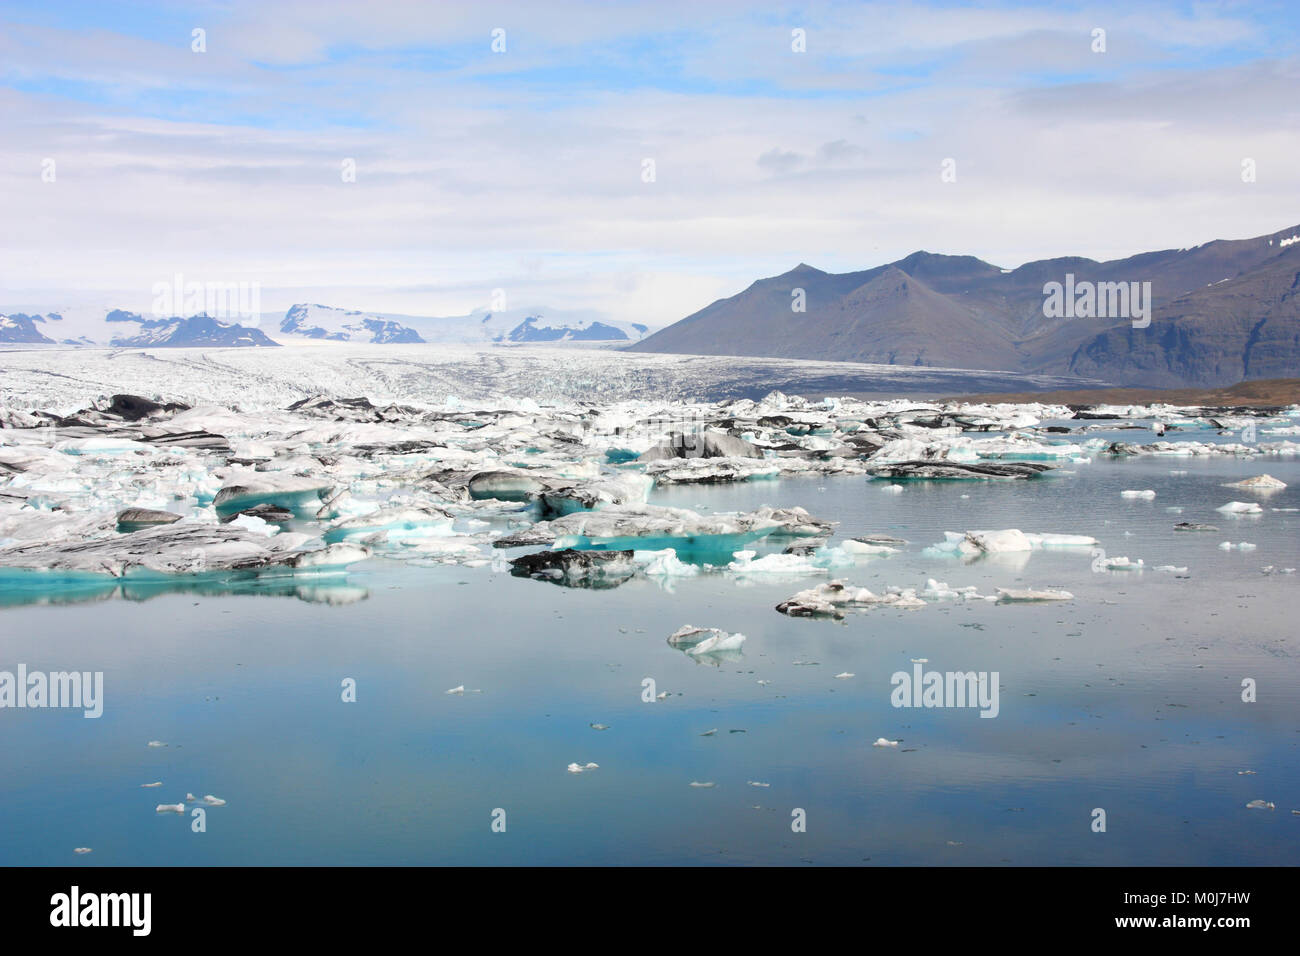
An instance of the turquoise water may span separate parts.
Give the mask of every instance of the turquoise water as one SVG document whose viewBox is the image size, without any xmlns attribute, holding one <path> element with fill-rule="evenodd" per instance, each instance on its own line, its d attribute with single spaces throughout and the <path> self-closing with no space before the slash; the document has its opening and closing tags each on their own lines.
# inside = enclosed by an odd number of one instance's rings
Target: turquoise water
<svg viewBox="0 0 1300 956">
<path fill-rule="evenodd" d="M 1150 458 L 1071 465 L 1038 482 L 912 482 L 898 495 L 857 477 L 661 489 L 653 502 L 716 511 L 800 505 L 851 535 L 880 531 L 910 540 L 905 552 L 834 573 L 876 591 L 891 585 L 1066 588 L 1073 602 L 1033 605 L 935 603 L 912 611 L 875 608 L 837 622 L 786 618 L 772 606 L 826 576 L 741 581 L 717 573 L 675 580 L 670 590 L 643 578 L 609 590 L 570 589 L 481 569 L 370 562 L 334 585 L 246 584 L 234 595 L 211 583 L 186 591 L 149 586 L 40 604 L 16 602 L 0 611 L 0 669 L 104 671 L 105 714 L 95 721 L 61 710 L 0 710 L 0 864 L 914 864 L 1290 864 L 1300 856 L 1300 674 L 1295 636 L 1300 576 L 1259 570 L 1300 566 L 1300 514 L 1271 508 L 1300 508 L 1300 466 L 1295 461 Z M 1144 559 L 1145 571 L 1093 573 L 1088 549 L 963 561 L 921 554 L 947 531 L 1004 528 L 1095 535 L 1109 554 Z M 894 709 L 889 675 L 928 658 L 927 669 L 1000 672 L 1000 715 L 982 720 L 974 709 Z M 734 659 L 706 667 L 665 642 L 684 623 L 746 633 L 749 641 Z M 207 832 L 192 833 L 189 817 L 154 812 L 191 792 L 228 801 L 207 811 Z M 1268 498 L 1219 485 L 1265 471 L 1291 484 Z M 1264 515 L 1231 519 L 1213 510 L 1230 499 L 1261 501 Z M 1177 520 L 1217 524 L 1221 533 L 1173 533 Z M 1156 490 L 1155 501 L 1121 500 L 1126 488 Z M 1257 680 L 1258 702 L 1240 701 L 1242 678 Z M 1223 540 L 1255 542 L 1255 552 L 1219 551 Z M 669 698 L 643 703 L 645 677 Z M 1106 810 L 1107 832 L 1091 831 L 1094 807 Z M 356 680 L 356 703 L 341 701 L 343 679 Z M 1152 570 L 1164 563 L 1189 567 L 1187 578 Z M 794 809 L 806 812 L 806 833 L 790 829 Z M 1246 810 L 1253 798 L 1276 802 L 1274 811 Z M 566 765 L 591 761 L 600 769 L 572 775 Z M 495 809 L 505 810 L 506 832 L 492 832 Z"/>
</svg>

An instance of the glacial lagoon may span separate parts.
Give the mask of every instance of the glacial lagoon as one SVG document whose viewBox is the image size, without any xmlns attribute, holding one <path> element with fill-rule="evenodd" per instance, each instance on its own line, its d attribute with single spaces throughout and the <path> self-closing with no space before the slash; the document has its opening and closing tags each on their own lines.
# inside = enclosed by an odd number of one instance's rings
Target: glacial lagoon
<svg viewBox="0 0 1300 956">
<path fill-rule="evenodd" d="M 53 594 L 8 593 L 0 617 L 4 666 L 104 672 L 104 716 L 87 720 L 75 709 L 0 712 L 0 861 L 7 865 L 463 864 L 1113 865 L 1295 864 L 1300 847 L 1300 671 L 1295 642 L 1300 556 L 1300 470 L 1295 457 L 1095 457 L 1034 481 L 913 481 L 892 492 L 858 474 L 656 488 L 649 502 L 713 513 L 792 505 L 839 523 L 835 539 L 880 532 L 908 540 L 899 552 L 816 575 L 703 573 L 655 580 L 639 575 L 611 589 L 565 587 L 488 567 L 424 566 L 374 557 L 343 577 L 284 582 L 153 584 Z M 1028 604 L 932 599 L 922 608 L 849 610 L 842 621 L 785 617 L 774 605 L 833 576 L 879 592 L 937 581 L 991 596 L 999 587 L 1066 589 L 1072 601 Z M 894 708 L 890 677 L 916 660 L 930 670 L 998 672 L 1001 707 L 993 720 L 970 708 Z M 1004 528 L 1095 536 L 1109 555 L 1143 560 L 1142 570 L 1095 570 L 1092 550 L 1066 548 L 965 558 L 926 551 L 949 531 Z M 669 645 L 666 638 L 686 623 L 747 635 L 742 650 L 703 661 Z M 206 832 L 193 833 L 191 815 L 155 812 L 189 793 L 227 801 L 206 809 Z M 1220 486 L 1266 471 L 1290 486 L 1266 497 Z M 1229 500 L 1259 501 L 1262 513 L 1235 517 L 1214 510 Z M 1220 532 L 1174 532 L 1177 521 L 1210 523 Z M 1242 701 L 1242 680 L 1256 681 L 1256 701 Z M 1128 489 L 1154 490 L 1153 500 L 1122 498 Z M 355 681 L 356 702 L 342 701 L 346 678 Z M 1095 808 L 1105 810 L 1106 832 L 1094 832 Z M 807 819 L 804 833 L 791 829 L 796 809 Z M 644 701 L 647 677 L 663 700 Z"/>
</svg>

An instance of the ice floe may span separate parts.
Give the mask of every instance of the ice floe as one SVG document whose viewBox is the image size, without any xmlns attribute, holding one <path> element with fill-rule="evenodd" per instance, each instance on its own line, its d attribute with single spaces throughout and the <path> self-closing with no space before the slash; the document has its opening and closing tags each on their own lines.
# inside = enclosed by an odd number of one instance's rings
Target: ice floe
<svg viewBox="0 0 1300 956">
<path fill-rule="evenodd" d="M 722 658 L 735 660 L 747 639 L 746 635 L 739 633 L 730 633 L 714 628 L 702 628 L 691 625 L 684 625 L 667 638 L 667 643 L 703 663 L 718 664 Z"/>
<path fill-rule="evenodd" d="M 1002 602 L 1040 602 L 1073 600 L 1074 595 L 1067 591 L 1058 589 L 1015 589 L 998 587 L 998 600 Z"/>
<path fill-rule="evenodd" d="M 1251 502 L 1231 501 L 1215 509 L 1218 512 L 1231 515 L 1252 514 L 1257 514 L 1262 513 L 1262 508 L 1259 504 Z"/>
<path fill-rule="evenodd" d="M 1287 487 L 1285 483 L 1267 474 L 1263 474 L 1235 482 L 1224 484 L 1223 487 L 1229 487 L 1258 492 L 1272 492 L 1281 490 Z"/>
</svg>

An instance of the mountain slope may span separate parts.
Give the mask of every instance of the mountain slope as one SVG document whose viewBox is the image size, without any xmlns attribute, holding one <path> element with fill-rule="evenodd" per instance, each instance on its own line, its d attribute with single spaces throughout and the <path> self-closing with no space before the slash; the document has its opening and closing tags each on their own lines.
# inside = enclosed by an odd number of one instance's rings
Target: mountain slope
<svg viewBox="0 0 1300 956">
<path fill-rule="evenodd" d="M 1151 375 L 1168 385 L 1222 386 L 1249 377 L 1300 375 L 1300 342 L 1296 342 L 1297 318 L 1287 270 L 1300 252 L 1300 226 L 1252 239 L 1215 241 L 1193 248 L 1153 252 L 1105 262 L 1079 257 L 1039 260 L 1007 271 L 973 257 L 918 253 L 874 269 L 834 276 L 804 264 L 785 274 L 758 281 L 739 294 L 718 301 L 632 346 L 636 351 L 862 361 L 1082 375 L 1123 384 L 1154 385 Z M 1143 330 L 1116 316 L 1077 318 L 1044 314 L 1045 283 L 1064 283 L 1069 275 L 1077 284 L 1110 282 L 1149 283 L 1153 322 Z M 807 312 L 792 311 L 792 295 L 802 288 Z"/>
<path fill-rule="evenodd" d="M 1219 385 L 1251 380 L 1297 376 L 1300 356 L 1300 246 L 1295 246 L 1271 263 L 1236 277 L 1181 296 L 1160 310 L 1149 329 L 1134 329 L 1129 325 L 1116 326 L 1081 345 L 1062 368 L 1072 374 L 1168 388 L 1187 383 Z"/>
</svg>

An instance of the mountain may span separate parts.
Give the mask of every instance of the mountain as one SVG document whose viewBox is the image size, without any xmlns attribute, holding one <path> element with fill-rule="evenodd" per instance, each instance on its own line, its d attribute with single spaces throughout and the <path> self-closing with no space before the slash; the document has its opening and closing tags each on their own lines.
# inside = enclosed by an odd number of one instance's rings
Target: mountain
<svg viewBox="0 0 1300 956">
<path fill-rule="evenodd" d="M 637 343 L 650 331 L 646 325 L 611 320 L 592 312 L 530 309 L 473 312 L 461 317 L 421 317 L 354 311 L 324 305 L 303 303 L 291 306 L 275 330 L 265 321 L 242 324 L 221 321 L 202 314 L 187 317 L 151 318 L 122 309 L 85 305 L 39 313 L 18 312 L 0 313 L 0 344 L 136 347 L 175 347 L 198 346 L 225 347 L 292 345 L 320 342 L 343 342 L 388 345 L 435 343 L 486 345 L 567 344 L 571 345 L 622 346 Z"/>
<path fill-rule="evenodd" d="M 326 305 L 305 303 L 291 306 L 280 324 L 278 338 L 285 343 L 315 340 L 374 344 L 431 343 L 486 345 L 585 343 L 626 345 L 640 341 L 649 330 L 645 325 L 609 320 L 588 312 L 527 309 L 476 311 L 464 316 L 444 317 L 425 317 L 352 311 Z"/>
<path fill-rule="evenodd" d="M 1079 257 L 1054 258 L 1006 270 L 972 257 L 917 252 L 901 260 L 861 272 L 830 274 L 803 264 L 780 276 L 759 280 L 737 295 L 718 301 L 632 346 L 633 351 L 854 361 L 1081 376 L 1127 385 L 1219 387 L 1246 379 L 1300 375 L 1300 226 L 1252 239 L 1214 241 L 1194 248 L 1153 252 L 1105 262 Z M 1078 290 L 1088 283 L 1150 283 L 1150 325 L 1139 329 L 1124 315 L 1077 317 L 1047 315 L 1045 284 L 1066 282 L 1068 274 Z M 802 290 L 804 312 L 796 311 L 798 290 Z"/>
<path fill-rule="evenodd" d="M 316 305 L 298 304 L 290 308 L 280 325 L 280 332 L 286 335 L 338 341 L 362 341 L 376 344 L 423 343 L 424 339 L 415 331 L 390 318 Z"/>
<path fill-rule="evenodd" d="M 11 343 L 28 343 L 55 344 L 54 340 L 43 334 L 37 327 L 38 323 L 42 325 L 46 322 L 44 317 L 38 315 L 34 316 L 21 313 L 17 313 L 10 315 L 0 315 L 0 342 Z"/>
<path fill-rule="evenodd" d="M 13 313 L 0 316 L 0 343 L 13 343 L 85 346 L 104 345 L 118 347 L 276 347 L 276 343 L 255 327 L 220 321 L 203 314 L 185 317 L 146 318 L 140 314 L 118 309 L 108 310 L 83 308 L 38 314 Z"/>
<path fill-rule="evenodd" d="M 273 341 L 257 328 L 225 323 L 201 314 L 196 316 L 161 319 L 143 319 L 136 315 L 132 321 L 138 322 L 139 331 L 134 335 L 116 336 L 110 344 L 125 347 L 278 347 L 278 343 Z"/>
</svg>

